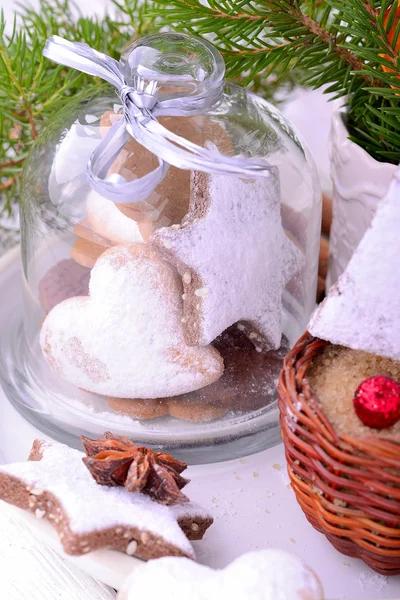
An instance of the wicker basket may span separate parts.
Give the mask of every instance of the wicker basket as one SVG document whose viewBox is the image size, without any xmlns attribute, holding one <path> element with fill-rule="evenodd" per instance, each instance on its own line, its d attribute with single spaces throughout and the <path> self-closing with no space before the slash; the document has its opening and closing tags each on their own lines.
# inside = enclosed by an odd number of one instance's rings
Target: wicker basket
<svg viewBox="0 0 400 600">
<path fill-rule="evenodd" d="M 393 441 L 373 438 L 356 440 L 344 435 L 338 436 L 321 410 L 320 405 L 309 386 L 306 375 L 312 361 L 328 344 L 306 333 L 286 357 L 279 381 L 279 404 L 281 419 L 281 428 L 291 482 L 296 498 L 310 523 L 327 537 L 337 550 L 346 555 L 363 559 L 373 570 L 385 575 L 400 574 L 400 444 Z"/>
</svg>

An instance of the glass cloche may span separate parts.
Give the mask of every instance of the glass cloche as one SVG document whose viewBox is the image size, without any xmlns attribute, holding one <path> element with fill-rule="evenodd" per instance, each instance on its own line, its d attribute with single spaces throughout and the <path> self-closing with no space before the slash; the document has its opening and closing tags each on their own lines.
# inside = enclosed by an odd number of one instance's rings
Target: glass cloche
<svg viewBox="0 0 400 600">
<path fill-rule="evenodd" d="M 118 63 L 86 46 L 53 38 L 45 52 L 52 59 L 107 79 L 97 95 L 73 101 L 49 122 L 26 164 L 21 202 L 24 312 L 22 322 L 16 322 L 13 339 L 2 340 L 2 375 L 6 392 L 15 407 L 36 426 L 61 441 L 77 446 L 77 436 L 101 437 L 107 429 L 141 444 L 169 450 L 190 462 L 216 461 L 257 451 L 278 442 L 277 380 L 284 355 L 303 332 L 315 302 L 320 228 L 320 194 L 315 168 L 306 148 L 281 113 L 263 99 L 225 81 L 223 59 L 209 43 L 190 36 L 167 33 L 145 38 L 128 47 Z"/>
</svg>

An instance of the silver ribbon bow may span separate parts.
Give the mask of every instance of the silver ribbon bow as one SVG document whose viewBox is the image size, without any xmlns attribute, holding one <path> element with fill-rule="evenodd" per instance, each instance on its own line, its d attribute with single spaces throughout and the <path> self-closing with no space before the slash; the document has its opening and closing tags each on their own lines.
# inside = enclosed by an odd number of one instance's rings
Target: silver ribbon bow
<svg viewBox="0 0 400 600">
<path fill-rule="evenodd" d="M 192 169 L 212 173 L 230 174 L 250 178 L 268 178 L 275 169 L 265 160 L 250 159 L 239 156 L 233 157 L 223 155 L 216 151 L 201 147 L 175 134 L 164 127 L 157 120 L 157 116 L 188 116 L 203 113 L 217 104 L 223 93 L 223 82 L 217 87 L 196 95 L 160 101 L 156 97 L 158 86 L 157 80 L 147 84 L 139 77 L 135 78 L 132 86 L 126 84 L 119 62 L 83 43 L 74 43 L 57 36 L 52 36 L 47 40 L 43 53 L 46 57 L 55 62 L 101 78 L 117 88 L 123 108 L 123 117 L 113 124 L 90 158 L 87 167 L 87 173 L 91 187 L 104 197 L 116 203 L 132 203 L 145 200 L 163 179 L 170 165 L 183 169 Z M 110 181 L 106 179 L 108 169 L 131 136 L 158 157 L 159 166 L 144 176 L 128 183 L 121 176 L 118 181 Z"/>
</svg>

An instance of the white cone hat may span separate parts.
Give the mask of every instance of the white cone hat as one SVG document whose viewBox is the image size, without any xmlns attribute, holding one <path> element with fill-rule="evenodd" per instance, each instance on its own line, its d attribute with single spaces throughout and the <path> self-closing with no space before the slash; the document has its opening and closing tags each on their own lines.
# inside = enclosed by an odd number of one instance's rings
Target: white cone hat
<svg viewBox="0 0 400 600">
<path fill-rule="evenodd" d="M 335 344 L 341 345 L 397 360 L 400 360 L 400 166 L 396 172 L 386 197 L 381 201 L 371 225 L 360 243 L 346 269 L 336 284 L 332 286 L 327 296 L 311 317 L 308 329 L 311 334 Z"/>
</svg>

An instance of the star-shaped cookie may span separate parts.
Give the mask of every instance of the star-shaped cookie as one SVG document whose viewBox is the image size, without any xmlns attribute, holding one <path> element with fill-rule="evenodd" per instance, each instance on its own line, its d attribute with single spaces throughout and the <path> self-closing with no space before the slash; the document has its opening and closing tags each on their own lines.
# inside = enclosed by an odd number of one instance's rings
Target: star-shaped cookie
<svg viewBox="0 0 400 600">
<path fill-rule="evenodd" d="M 278 348 L 281 340 L 282 293 L 285 285 L 302 266 L 303 258 L 300 249 L 288 238 L 283 229 L 281 220 L 279 182 L 273 175 L 267 180 L 244 180 L 236 177 L 193 172 L 191 176 L 191 188 L 190 209 L 182 224 L 160 229 L 153 234 L 151 241 L 163 254 L 166 259 L 176 266 L 182 278 L 184 288 L 183 301 L 184 311 L 183 320 L 186 343 L 193 345 L 207 345 L 232 324 L 239 322 L 239 326 L 249 337 L 259 351 Z"/>
<path fill-rule="evenodd" d="M 101 548 L 115 549 L 146 560 L 167 555 L 194 557 L 194 551 L 188 539 L 200 539 L 212 521 L 210 515 L 200 507 L 192 503 L 169 507 L 159 504 L 143 493 L 130 493 L 123 487 L 110 487 L 97 484 L 82 460 L 84 454 L 61 444 L 43 442 L 35 440 L 28 462 L 0 466 L 0 499 L 8 503 L 30 511 L 38 518 L 46 518 L 57 531 L 65 552 L 76 556 Z"/>
</svg>

